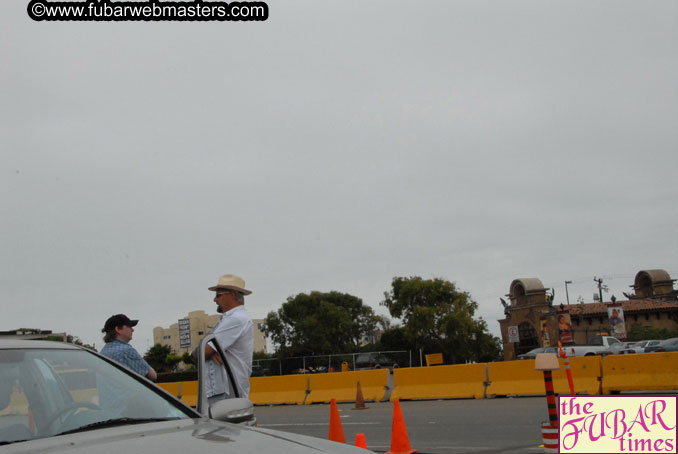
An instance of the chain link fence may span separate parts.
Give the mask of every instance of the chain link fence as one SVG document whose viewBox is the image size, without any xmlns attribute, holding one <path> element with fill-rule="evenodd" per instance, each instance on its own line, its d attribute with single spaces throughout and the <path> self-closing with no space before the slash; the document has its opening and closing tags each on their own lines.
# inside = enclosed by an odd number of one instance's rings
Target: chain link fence
<svg viewBox="0 0 678 454">
<path fill-rule="evenodd" d="M 421 355 L 414 355 L 412 351 L 389 351 L 363 352 L 347 354 L 318 355 L 281 358 L 261 359 L 253 359 L 253 366 L 252 377 L 262 376 L 334 372 L 342 371 L 342 367 L 345 363 L 348 370 L 357 370 L 387 368 L 391 369 L 401 367 L 411 367 L 421 366 Z"/>
</svg>

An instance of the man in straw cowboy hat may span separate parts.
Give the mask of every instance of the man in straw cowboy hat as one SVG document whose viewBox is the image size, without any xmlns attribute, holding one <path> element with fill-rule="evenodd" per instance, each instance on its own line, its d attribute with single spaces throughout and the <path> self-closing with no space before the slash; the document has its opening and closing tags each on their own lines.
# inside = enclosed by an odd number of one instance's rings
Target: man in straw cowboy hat
<svg viewBox="0 0 678 454">
<path fill-rule="evenodd" d="M 224 353 L 233 374 L 235 381 L 234 385 L 239 391 L 241 397 L 249 397 L 249 378 L 252 370 L 253 348 L 253 322 L 244 307 L 244 296 L 252 293 L 245 288 L 245 281 L 237 276 L 228 274 L 220 277 L 217 285 L 207 289 L 215 292 L 214 302 L 218 305 L 217 311 L 223 314 L 219 322 L 214 327 L 212 331 Z M 228 380 L 225 370 L 221 365 L 221 358 L 216 352 L 212 345 L 207 345 L 204 357 L 208 358 L 205 385 L 209 404 L 228 397 Z"/>
</svg>

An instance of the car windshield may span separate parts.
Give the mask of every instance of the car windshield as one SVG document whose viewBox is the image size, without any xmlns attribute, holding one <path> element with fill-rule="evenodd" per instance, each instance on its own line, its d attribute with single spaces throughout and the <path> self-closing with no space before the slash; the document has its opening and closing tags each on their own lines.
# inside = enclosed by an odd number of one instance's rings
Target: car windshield
<svg viewBox="0 0 678 454">
<path fill-rule="evenodd" d="M 88 351 L 67 349 L 10 349 L 0 350 L 0 445 L 24 440 L 54 436 L 71 431 L 88 430 L 110 424 L 137 423 L 161 420 L 195 417 L 190 411 L 151 389 L 148 384 Z"/>
</svg>

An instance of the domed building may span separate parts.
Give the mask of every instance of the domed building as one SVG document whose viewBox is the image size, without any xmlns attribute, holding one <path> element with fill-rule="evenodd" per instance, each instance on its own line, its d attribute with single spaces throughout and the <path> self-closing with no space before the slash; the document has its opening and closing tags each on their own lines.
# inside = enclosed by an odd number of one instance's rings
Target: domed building
<svg viewBox="0 0 678 454">
<path fill-rule="evenodd" d="M 627 332 L 636 325 L 673 330 L 678 330 L 678 292 L 673 288 L 675 280 L 664 270 L 645 270 L 637 272 L 633 286 L 634 293 L 623 293 L 627 300 L 617 301 L 613 296 L 609 302 L 599 302 L 554 306 L 552 295 L 538 278 L 525 278 L 515 279 L 511 284 L 507 296 L 511 302 L 502 301 L 506 318 L 499 320 L 505 360 L 511 360 L 535 347 L 550 346 L 557 346 L 559 340 L 564 344 L 585 344 L 592 337 L 598 335 L 614 335 L 621 339 L 625 337 Z M 622 314 L 620 326 L 613 326 L 615 321 L 611 315 Z"/>
</svg>

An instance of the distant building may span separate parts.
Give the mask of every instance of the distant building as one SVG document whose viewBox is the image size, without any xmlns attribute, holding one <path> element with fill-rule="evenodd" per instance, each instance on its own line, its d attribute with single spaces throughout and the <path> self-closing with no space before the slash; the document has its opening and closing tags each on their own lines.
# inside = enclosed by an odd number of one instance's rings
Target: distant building
<svg viewBox="0 0 678 454">
<path fill-rule="evenodd" d="M 607 306 L 615 305 L 623 310 L 625 330 L 627 334 L 635 325 L 672 330 L 678 330 L 678 291 L 673 289 L 673 280 L 665 270 L 645 270 L 637 273 L 634 283 L 631 287 L 635 293 L 623 293 L 628 300 L 553 306 L 552 298 L 538 278 L 528 278 L 516 279 L 511 283 L 509 294 L 510 304 L 502 300 L 506 318 L 499 321 L 503 343 L 504 357 L 507 361 L 514 359 L 520 354 L 545 345 L 557 346 L 562 332 L 558 326 L 558 315 L 565 314 L 569 320 L 573 344 L 585 344 L 589 338 L 595 335 L 610 335 L 612 329 Z M 511 342 L 510 331 L 517 331 L 519 342 Z"/>
<path fill-rule="evenodd" d="M 189 312 L 187 316 L 173 324 L 169 328 L 157 327 L 153 329 L 154 344 L 169 345 L 173 352 L 180 354 L 184 352 L 190 352 L 197 347 L 201 339 L 217 324 L 221 317 L 220 314 L 207 315 L 203 310 Z M 261 328 L 264 320 L 253 320 L 254 330 L 254 352 L 266 352 L 266 339 Z"/>
</svg>

